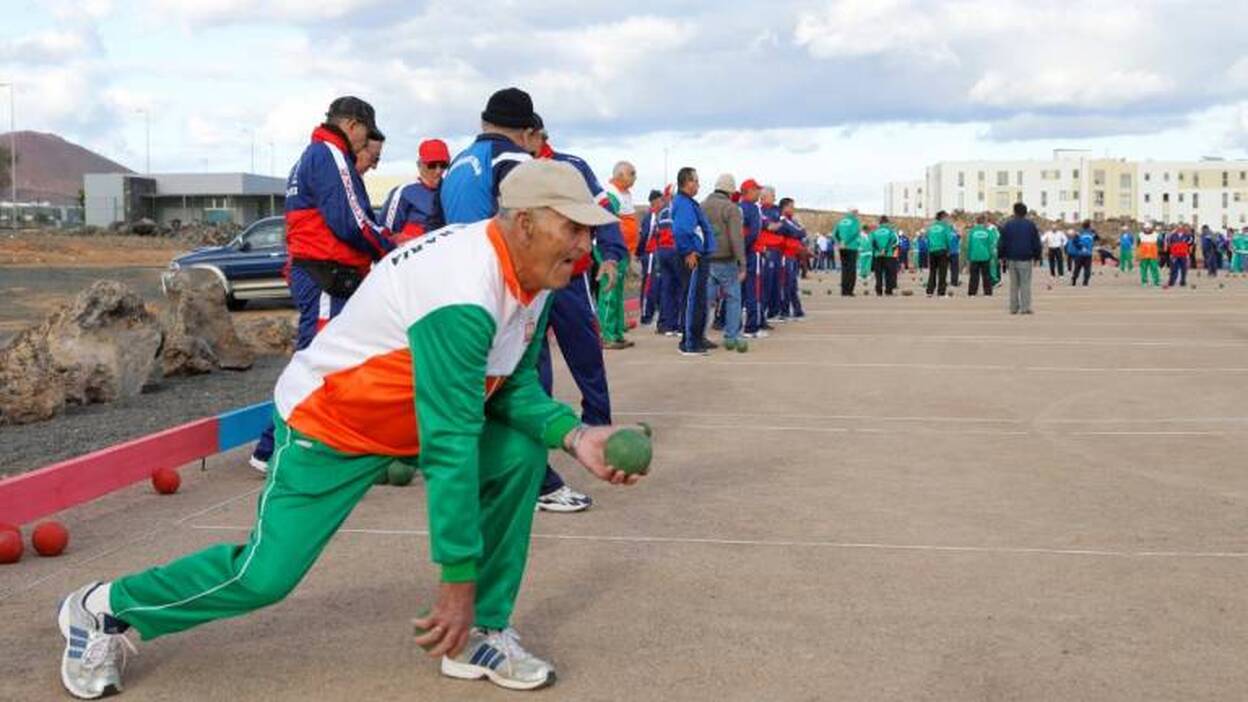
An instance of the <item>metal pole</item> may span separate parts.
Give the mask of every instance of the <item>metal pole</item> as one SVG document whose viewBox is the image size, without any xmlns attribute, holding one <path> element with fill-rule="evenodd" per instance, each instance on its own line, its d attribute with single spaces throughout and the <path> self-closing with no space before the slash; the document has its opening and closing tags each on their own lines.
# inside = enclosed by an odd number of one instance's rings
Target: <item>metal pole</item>
<svg viewBox="0 0 1248 702">
<path fill-rule="evenodd" d="M 16 87 L 15 83 L 0 83 L 0 86 L 8 87 L 10 92 L 10 194 L 11 200 L 12 228 L 16 230 L 18 226 L 18 212 L 16 190 L 17 192 L 16 149 L 15 106 L 15 93 Z"/>
</svg>

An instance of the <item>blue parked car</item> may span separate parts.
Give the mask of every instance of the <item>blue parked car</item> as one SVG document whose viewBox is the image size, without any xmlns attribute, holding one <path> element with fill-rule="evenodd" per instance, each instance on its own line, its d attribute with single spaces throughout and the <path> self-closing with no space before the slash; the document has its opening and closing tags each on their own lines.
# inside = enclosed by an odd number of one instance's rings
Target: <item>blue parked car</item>
<svg viewBox="0 0 1248 702">
<path fill-rule="evenodd" d="M 250 299 L 289 299 L 290 294 L 287 283 L 283 276 L 283 269 L 287 262 L 286 243 L 286 228 L 284 217 L 276 216 L 257 220 L 225 246 L 204 247 L 176 257 L 170 264 L 169 271 L 162 278 L 162 286 L 169 275 L 183 268 L 200 268 L 212 271 L 220 280 L 226 295 L 227 306 L 231 310 L 242 310 Z"/>
</svg>

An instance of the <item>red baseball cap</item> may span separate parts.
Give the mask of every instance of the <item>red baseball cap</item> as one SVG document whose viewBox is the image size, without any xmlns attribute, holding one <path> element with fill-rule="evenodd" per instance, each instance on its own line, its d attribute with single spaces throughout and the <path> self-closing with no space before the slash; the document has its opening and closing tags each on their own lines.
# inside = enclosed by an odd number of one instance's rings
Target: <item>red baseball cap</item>
<svg viewBox="0 0 1248 702">
<path fill-rule="evenodd" d="M 451 159 L 446 143 L 439 139 L 430 139 L 422 142 L 419 146 L 419 160 L 424 163 L 437 163 L 435 162 L 449 163 Z"/>
<path fill-rule="evenodd" d="M 744 193 L 751 189 L 761 190 L 761 186 L 754 179 L 750 178 L 745 180 L 741 185 L 739 191 L 742 193 Z"/>
</svg>

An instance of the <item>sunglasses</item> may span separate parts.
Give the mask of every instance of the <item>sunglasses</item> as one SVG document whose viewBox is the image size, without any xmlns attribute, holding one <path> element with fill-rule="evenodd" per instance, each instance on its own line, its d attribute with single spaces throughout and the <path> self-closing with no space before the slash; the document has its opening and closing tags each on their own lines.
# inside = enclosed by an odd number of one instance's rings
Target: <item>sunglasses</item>
<svg viewBox="0 0 1248 702">
<path fill-rule="evenodd" d="M 422 164 L 427 168 L 431 170 L 444 170 L 448 169 L 449 165 L 447 162 L 442 162 L 433 162 Z"/>
</svg>

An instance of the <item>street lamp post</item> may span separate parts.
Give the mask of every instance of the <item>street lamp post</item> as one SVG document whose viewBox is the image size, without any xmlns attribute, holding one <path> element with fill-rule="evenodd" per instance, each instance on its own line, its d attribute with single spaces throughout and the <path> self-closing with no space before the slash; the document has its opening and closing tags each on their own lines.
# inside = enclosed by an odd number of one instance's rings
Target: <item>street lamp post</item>
<svg viewBox="0 0 1248 702">
<path fill-rule="evenodd" d="M 15 97 L 16 85 L 11 82 L 6 83 L 0 83 L 0 87 L 8 87 L 10 94 L 10 188 L 12 219 L 11 224 L 13 229 L 17 229 L 18 225 L 16 189 L 17 191 L 16 150 L 15 107 Z"/>
<path fill-rule="evenodd" d="M 143 114 L 145 121 L 145 174 L 151 175 L 150 160 L 150 111 L 146 108 L 138 108 L 135 112 Z"/>
</svg>

